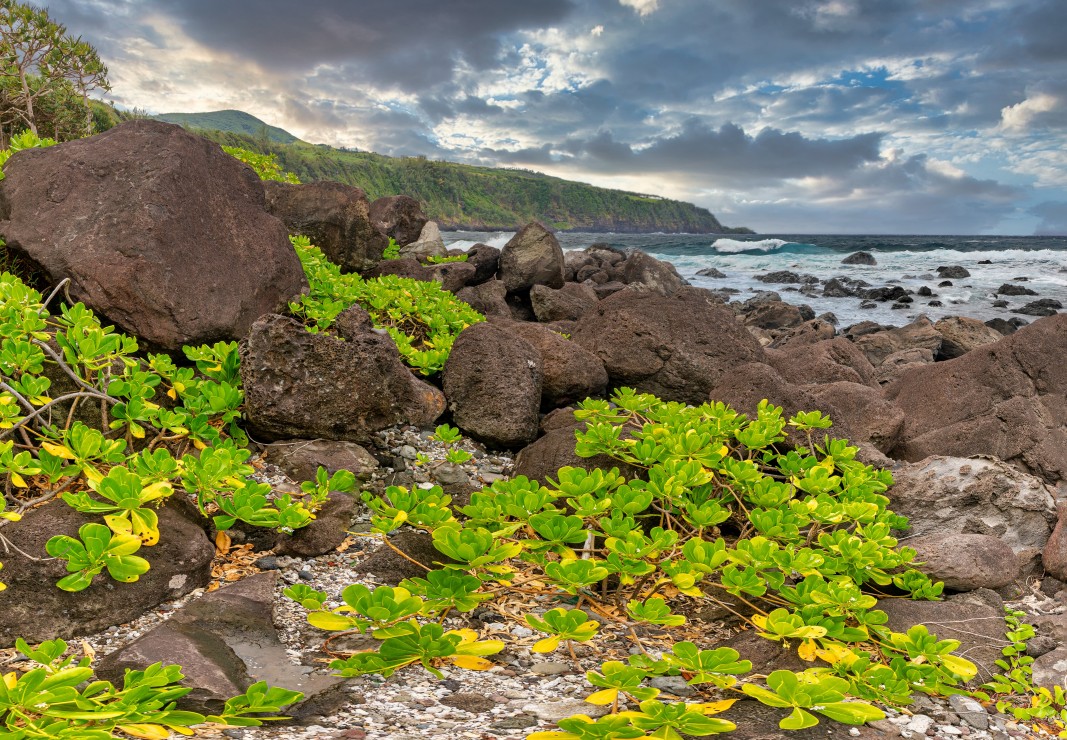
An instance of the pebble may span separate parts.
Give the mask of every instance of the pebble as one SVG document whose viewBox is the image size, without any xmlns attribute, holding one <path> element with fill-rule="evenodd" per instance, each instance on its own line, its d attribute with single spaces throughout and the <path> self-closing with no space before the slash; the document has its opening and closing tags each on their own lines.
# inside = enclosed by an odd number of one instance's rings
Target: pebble
<svg viewBox="0 0 1067 740">
<path fill-rule="evenodd" d="M 545 676 L 567 674 L 573 672 L 573 666 L 566 663 L 552 661 L 548 662 L 542 662 L 534 663 L 529 669 L 533 673 Z"/>
<path fill-rule="evenodd" d="M 912 716 L 903 729 L 909 733 L 913 733 L 919 735 L 925 735 L 929 729 L 933 726 L 934 720 L 929 716 L 922 714 L 917 714 Z"/>
<path fill-rule="evenodd" d="M 989 717 L 985 708 L 977 701 L 973 698 L 961 695 L 953 695 L 949 697 L 949 703 L 958 715 L 965 721 L 973 727 L 984 730 L 989 728 Z"/>
<path fill-rule="evenodd" d="M 649 679 L 649 685 L 660 690 L 678 697 L 688 697 L 695 693 L 694 687 L 690 686 L 682 676 L 661 676 Z"/>
<path fill-rule="evenodd" d="M 609 712 L 609 708 L 592 705 L 582 700 L 564 700 L 560 701 L 527 704 L 522 707 L 522 711 L 541 720 L 554 723 L 577 714 L 584 714 L 592 718 L 603 716 Z"/>
</svg>

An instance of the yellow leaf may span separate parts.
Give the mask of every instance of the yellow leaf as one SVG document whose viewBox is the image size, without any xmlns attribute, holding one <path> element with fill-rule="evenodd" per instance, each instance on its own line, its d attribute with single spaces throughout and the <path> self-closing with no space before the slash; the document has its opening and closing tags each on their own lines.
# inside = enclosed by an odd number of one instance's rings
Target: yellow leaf
<svg viewBox="0 0 1067 740">
<path fill-rule="evenodd" d="M 3 679 L 4 683 L 8 690 L 12 690 L 15 688 L 17 681 L 17 674 L 13 671 L 3 675 Z"/>
<path fill-rule="evenodd" d="M 846 646 L 836 643 L 826 643 L 823 648 L 816 651 L 816 655 L 822 660 L 832 665 L 844 661 L 845 665 L 849 665 L 856 660 L 856 654 Z"/>
<path fill-rule="evenodd" d="M 118 729 L 136 738 L 141 738 L 145 740 L 167 740 L 170 736 L 169 730 L 159 725 L 143 723 L 139 724 L 117 725 Z"/>
<path fill-rule="evenodd" d="M 13 485 L 20 488 L 26 488 L 27 484 L 23 477 L 19 474 L 15 472 L 10 472 L 10 478 Z"/>
<path fill-rule="evenodd" d="M 65 459 L 74 459 L 75 455 L 69 448 L 64 445 L 61 445 L 48 442 L 42 442 L 41 448 L 53 455 Z"/>
<path fill-rule="evenodd" d="M 201 451 L 207 448 L 207 444 L 202 441 L 198 439 L 194 439 L 193 442 L 194 447 Z"/>
<path fill-rule="evenodd" d="M 9 521 L 16 522 L 21 520 L 21 515 L 17 513 L 13 512 L 0 512 L 0 518 L 5 519 Z"/>
<path fill-rule="evenodd" d="M 526 740 L 580 740 L 579 736 L 565 731 L 537 731 L 526 736 Z"/>
<path fill-rule="evenodd" d="M 82 472 L 91 483 L 98 483 L 103 479 L 103 475 L 91 465 L 85 464 L 82 468 Z"/>
<path fill-rule="evenodd" d="M 173 400 L 177 400 L 177 394 L 174 388 L 171 388 L 171 389 L 167 391 L 166 395 Z"/>
<path fill-rule="evenodd" d="M 618 690 L 609 688 L 598 691 L 586 697 L 585 701 L 594 705 L 603 706 L 614 703 L 618 696 Z"/>
<path fill-rule="evenodd" d="M 809 662 L 814 661 L 817 653 L 817 647 L 815 642 L 809 639 L 801 642 L 798 648 L 798 654 L 801 659 Z"/>
<path fill-rule="evenodd" d="M 548 653 L 557 649 L 560 643 L 560 639 L 557 635 L 540 640 L 532 646 L 531 651 L 537 653 Z"/>
<path fill-rule="evenodd" d="M 139 425 L 135 424 L 130 424 L 130 432 L 134 438 L 141 439 L 145 437 L 145 432 L 144 428 Z"/>
<path fill-rule="evenodd" d="M 82 639 L 81 643 L 82 649 L 84 656 L 88 658 L 91 663 L 95 658 L 95 651 L 89 643 Z"/>
<path fill-rule="evenodd" d="M 706 715 L 712 715 L 720 713 L 730 708 L 738 700 L 734 699 L 727 699 L 718 701 L 699 704 L 693 706 Z"/>
<path fill-rule="evenodd" d="M 462 655 L 451 658 L 452 662 L 458 667 L 470 670 L 475 670 L 482 671 L 490 669 L 494 665 L 491 661 L 475 656 Z"/>
<path fill-rule="evenodd" d="M 149 501 L 164 497 L 169 496 L 173 493 L 173 486 L 167 481 L 160 481 L 147 486 L 141 490 L 141 501 Z"/>
<path fill-rule="evenodd" d="M 231 546 L 231 539 L 226 531 L 219 531 L 216 535 L 215 539 L 216 549 L 216 553 L 219 555 L 225 555 L 229 550 Z"/>
<path fill-rule="evenodd" d="M 473 642 L 478 639 L 478 634 L 475 630 L 467 628 L 462 628 L 464 629 L 450 630 L 448 634 L 454 634 L 461 637 L 461 644 L 466 643 Z"/>
</svg>

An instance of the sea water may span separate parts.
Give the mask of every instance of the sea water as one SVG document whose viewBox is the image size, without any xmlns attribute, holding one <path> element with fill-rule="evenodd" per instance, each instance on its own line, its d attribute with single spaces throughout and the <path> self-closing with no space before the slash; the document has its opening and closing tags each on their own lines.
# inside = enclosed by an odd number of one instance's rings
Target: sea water
<svg viewBox="0 0 1067 740">
<path fill-rule="evenodd" d="M 842 327 L 865 319 L 900 326 L 923 314 L 934 320 L 955 314 L 981 319 L 1018 317 L 1031 322 L 1036 317 L 1019 315 L 1012 311 L 1040 298 L 1052 298 L 1067 306 L 1067 236 L 888 236 L 866 235 L 761 235 L 631 234 L 567 232 L 556 234 L 564 250 L 579 250 L 598 242 L 625 249 L 638 249 L 674 264 L 680 274 L 694 285 L 714 289 L 731 288 L 740 291 L 732 300 L 745 300 L 759 291 L 776 290 L 786 302 L 809 305 L 816 313 L 833 312 Z M 780 269 L 816 276 L 821 282 L 833 277 L 861 279 L 876 287 L 899 285 L 913 292 L 926 285 L 935 295 L 928 297 L 913 295 L 914 302 L 906 309 L 891 309 L 892 302 L 876 303 L 875 308 L 860 308 L 860 297 L 823 297 L 821 285 L 816 285 L 814 297 L 796 292 L 800 285 L 770 284 L 756 280 L 756 276 Z M 448 246 L 465 249 L 479 242 L 503 248 L 513 233 L 448 232 L 443 235 Z M 963 266 L 971 277 L 951 280 L 952 286 L 939 287 L 938 266 Z M 994 293 L 1005 282 L 1024 286 L 1036 292 L 1037 296 L 999 296 Z M 875 266 L 840 264 L 845 257 L 856 251 L 869 252 L 877 262 Z M 718 279 L 697 276 L 698 270 L 714 267 L 728 276 Z M 997 299 L 1008 301 L 1008 308 L 996 308 L 991 305 Z M 940 301 L 942 306 L 929 306 L 929 301 Z"/>
</svg>

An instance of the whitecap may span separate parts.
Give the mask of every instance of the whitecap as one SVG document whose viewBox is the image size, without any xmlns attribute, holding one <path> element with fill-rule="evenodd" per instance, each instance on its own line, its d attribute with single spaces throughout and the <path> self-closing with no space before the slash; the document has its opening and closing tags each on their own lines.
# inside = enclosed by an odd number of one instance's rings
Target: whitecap
<svg viewBox="0 0 1067 740">
<path fill-rule="evenodd" d="M 766 252 L 773 251 L 789 243 L 787 241 L 779 239 L 767 239 L 755 241 L 745 241 L 726 238 L 721 238 L 712 243 L 712 248 L 721 253 L 735 253 L 749 251 L 761 251 Z"/>
</svg>

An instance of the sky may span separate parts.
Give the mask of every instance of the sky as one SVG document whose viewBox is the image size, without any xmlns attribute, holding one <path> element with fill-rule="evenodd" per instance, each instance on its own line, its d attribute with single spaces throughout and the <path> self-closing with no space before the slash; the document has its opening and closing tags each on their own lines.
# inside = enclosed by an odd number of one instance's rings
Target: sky
<svg viewBox="0 0 1067 740">
<path fill-rule="evenodd" d="M 708 208 L 726 225 L 745 225 L 763 233 L 1067 234 L 1067 0 L 303 0 L 40 0 L 69 31 L 93 43 L 110 69 L 111 102 L 156 113 L 241 109 L 308 141 L 381 153 L 530 169 L 598 185 L 686 200 Z"/>
</svg>

